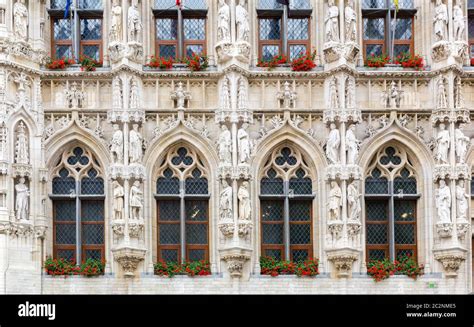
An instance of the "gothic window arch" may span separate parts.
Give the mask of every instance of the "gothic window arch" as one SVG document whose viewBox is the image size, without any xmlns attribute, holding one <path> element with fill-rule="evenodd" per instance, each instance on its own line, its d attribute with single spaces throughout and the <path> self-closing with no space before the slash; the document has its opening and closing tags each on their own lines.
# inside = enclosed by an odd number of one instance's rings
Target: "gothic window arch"
<svg viewBox="0 0 474 327">
<path fill-rule="evenodd" d="M 207 171 L 197 152 L 187 146 L 178 146 L 168 151 L 158 170 L 158 176 L 156 184 L 157 216 L 157 223 L 158 227 L 157 240 L 158 260 L 173 262 L 179 262 L 205 260 L 209 260 L 209 187 Z"/>
<path fill-rule="evenodd" d="M 275 149 L 270 155 L 263 168 L 260 183 L 261 250 L 263 256 L 270 256 L 280 260 L 287 260 L 300 261 L 313 257 L 313 241 L 312 216 L 313 210 L 312 205 L 314 197 L 312 177 L 308 165 L 300 151 L 286 144 Z"/>
<path fill-rule="evenodd" d="M 393 260 L 402 255 L 409 254 L 416 257 L 417 253 L 416 213 L 417 209 L 417 201 L 420 196 L 417 187 L 417 181 L 413 164 L 407 152 L 396 146 L 390 145 L 380 149 L 374 157 L 368 168 L 368 173 L 365 182 L 365 194 L 366 216 L 365 222 L 366 232 L 366 249 L 367 261 L 388 258 Z"/>
<path fill-rule="evenodd" d="M 77 146 L 64 152 L 52 172 L 52 191 L 50 195 L 53 205 L 53 257 L 62 258 L 78 262 L 83 262 L 89 258 L 100 260 L 104 260 L 105 249 L 104 224 L 104 201 L 105 197 L 103 169 L 93 154 L 84 147 Z"/>
</svg>

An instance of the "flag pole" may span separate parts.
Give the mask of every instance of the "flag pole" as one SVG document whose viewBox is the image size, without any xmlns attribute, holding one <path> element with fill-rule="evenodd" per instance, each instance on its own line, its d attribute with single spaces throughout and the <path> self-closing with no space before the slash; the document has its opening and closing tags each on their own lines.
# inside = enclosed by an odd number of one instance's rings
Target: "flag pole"
<svg viewBox="0 0 474 327">
<path fill-rule="evenodd" d="M 395 11 L 394 16 L 393 27 L 391 45 L 391 63 L 394 64 L 394 52 L 395 36 L 397 20 L 397 16 L 398 8 L 399 5 L 397 0 L 394 1 L 395 7 Z"/>
</svg>

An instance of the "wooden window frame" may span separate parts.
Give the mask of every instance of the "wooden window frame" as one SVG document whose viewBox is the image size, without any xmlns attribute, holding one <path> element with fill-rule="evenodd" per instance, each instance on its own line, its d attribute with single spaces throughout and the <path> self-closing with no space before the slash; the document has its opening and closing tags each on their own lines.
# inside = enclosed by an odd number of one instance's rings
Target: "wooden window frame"
<svg viewBox="0 0 474 327">
<path fill-rule="evenodd" d="M 280 56 L 282 54 L 283 40 L 283 17 L 282 19 L 283 12 L 281 16 L 272 16 L 258 17 L 258 48 L 259 58 L 262 58 L 263 54 L 263 47 L 266 46 L 278 46 L 279 48 L 279 52 Z M 279 19 L 280 21 L 280 37 L 279 39 L 269 40 L 264 40 L 260 39 L 260 20 L 262 20 L 263 19 Z"/>
<path fill-rule="evenodd" d="M 62 221 L 56 221 L 57 213 L 56 203 L 63 202 L 74 202 L 74 206 L 76 206 L 75 200 L 69 199 L 55 199 L 52 206 L 53 208 L 53 232 L 52 236 L 53 240 L 53 258 L 58 259 L 58 251 L 65 250 L 73 250 L 73 260 L 76 261 L 77 238 L 75 244 L 58 244 L 56 241 L 56 225 L 69 225 L 74 224 L 75 230 L 77 227 L 76 217 L 74 217 L 74 220 Z"/>
<path fill-rule="evenodd" d="M 283 208 L 284 204 L 284 200 L 280 198 L 266 198 L 260 201 L 260 220 L 262 227 L 260 228 L 261 252 L 262 256 L 266 256 L 266 250 L 279 250 L 281 259 L 284 260 L 285 256 L 285 246 L 283 234 L 282 237 L 283 241 L 282 244 L 265 244 L 263 241 L 263 229 L 264 231 L 263 225 L 275 225 L 277 224 L 282 226 L 282 230 L 284 235 L 284 210 Z M 263 215 L 263 207 L 262 203 L 264 202 L 273 203 L 278 202 L 282 202 L 282 220 L 277 220 L 279 221 L 273 220 L 265 221 L 262 219 Z M 291 249 L 290 254 L 291 256 Z"/>
<path fill-rule="evenodd" d="M 186 50 L 187 46 L 191 45 L 195 45 L 202 46 L 203 51 L 201 52 L 203 53 L 207 53 L 207 21 L 208 23 L 207 17 L 200 16 L 194 15 L 187 15 L 183 17 L 183 56 L 185 57 L 187 56 L 187 52 Z M 184 35 L 184 20 L 186 20 L 187 19 L 203 19 L 204 21 L 204 39 L 200 40 L 186 40 L 185 36 Z"/>
<path fill-rule="evenodd" d="M 291 198 L 289 204 L 295 203 L 299 202 L 304 203 L 309 205 L 310 218 L 309 221 L 291 221 L 291 217 L 289 215 L 290 236 L 290 240 L 291 238 L 291 225 L 310 225 L 310 243 L 306 244 L 291 244 L 291 240 L 289 241 L 290 253 L 290 259 L 293 260 L 293 250 L 308 250 L 308 258 L 314 258 L 313 255 L 313 200 L 292 200 Z"/>
<path fill-rule="evenodd" d="M 389 198 L 382 198 L 380 199 L 371 199 L 368 201 L 379 202 L 383 202 L 386 206 L 386 220 L 368 220 L 366 215 L 365 223 L 366 225 L 365 229 L 366 233 L 366 262 L 370 262 L 369 253 L 370 250 L 383 250 L 385 253 L 385 257 L 388 258 L 390 257 L 390 233 L 389 214 L 390 216 L 389 209 Z M 368 238 L 367 225 L 382 225 L 382 224 L 386 226 L 387 234 L 387 243 L 383 244 L 368 244 L 367 241 Z M 368 202 L 366 199 L 366 214 L 368 210 Z"/>
<path fill-rule="evenodd" d="M 468 8 L 468 14 L 467 23 L 468 35 L 469 53 L 469 55 L 471 59 L 474 58 L 474 56 L 471 56 L 471 47 L 473 47 L 474 45 L 474 35 L 469 35 L 469 22 L 470 20 L 474 20 L 474 8 Z"/>
<path fill-rule="evenodd" d="M 161 57 L 160 52 L 160 45 L 173 45 L 176 47 L 174 60 L 178 59 L 179 55 L 179 38 L 177 34 L 176 40 L 159 40 L 157 35 L 158 33 L 157 21 L 160 19 L 174 19 L 178 21 L 177 13 L 176 15 L 170 14 L 166 14 L 168 15 L 162 15 L 155 17 L 154 16 L 155 25 L 154 23 L 155 49 L 155 53 L 156 57 Z M 179 30 L 176 32 L 179 33 Z"/>
<path fill-rule="evenodd" d="M 289 19 L 307 19 L 308 21 L 308 38 L 305 40 L 292 40 L 288 39 L 288 43 L 287 48 L 288 59 L 290 59 L 290 47 L 296 45 L 303 45 L 306 47 L 306 51 L 311 51 L 311 36 L 312 38 L 311 29 L 312 23 L 311 16 L 304 16 L 300 17 L 289 17 Z"/>
<path fill-rule="evenodd" d="M 104 21 L 103 17 L 90 16 L 81 14 L 79 15 L 80 25 L 82 20 L 93 19 L 97 19 L 101 20 L 101 38 L 98 40 L 84 40 L 80 39 L 79 44 L 80 50 L 80 54 L 83 54 L 84 52 L 83 50 L 84 46 L 99 46 L 99 61 L 102 61 L 103 55 L 103 48 L 104 26 Z"/>
<path fill-rule="evenodd" d="M 51 58 L 56 59 L 62 59 L 60 58 L 56 58 L 56 46 L 70 46 L 71 48 L 71 53 L 73 48 L 72 39 L 72 35 L 73 31 L 71 31 L 71 39 L 67 40 L 59 40 L 55 39 L 54 34 L 54 24 L 56 20 L 60 20 L 64 18 L 57 16 L 52 16 L 51 19 L 51 27 L 50 31 L 51 43 Z M 72 30 L 72 25 L 71 28 Z"/>
</svg>

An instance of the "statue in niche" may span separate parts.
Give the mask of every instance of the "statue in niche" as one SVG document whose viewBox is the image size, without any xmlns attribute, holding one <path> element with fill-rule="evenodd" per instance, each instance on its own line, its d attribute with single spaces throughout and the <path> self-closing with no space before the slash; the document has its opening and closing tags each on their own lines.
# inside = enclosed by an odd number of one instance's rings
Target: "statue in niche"
<svg viewBox="0 0 474 327">
<path fill-rule="evenodd" d="M 350 164 L 355 164 L 359 151 L 359 147 L 361 142 L 356 138 L 355 134 L 355 130 L 356 126 L 354 124 L 350 125 L 346 133 L 347 158 L 347 163 Z"/>
<path fill-rule="evenodd" d="M 65 90 L 65 95 L 68 102 L 68 107 L 74 109 L 82 108 L 84 99 L 85 99 L 85 95 L 83 91 L 79 90 L 77 84 L 74 80 L 74 82 L 72 82 L 69 88 Z"/>
<path fill-rule="evenodd" d="M 360 196 L 360 195 L 356 181 L 352 181 L 348 186 L 347 190 L 348 208 L 348 216 L 350 220 L 360 220 L 361 209 Z"/>
<path fill-rule="evenodd" d="M 246 9 L 246 5 L 245 0 L 239 0 L 238 4 L 236 7 L 236 13 L 237 35 L 237 41 L 240 42 L 249 42 L 250 28 L 248 11 Z"/>
<path fill-rule="evenodd" d="M 115 42 L 120 42 L 122 39 L 122 9 L 120 5 L 119 4 L 119 0 L 114 0 L 113 3 L 111 10 L 111 23 L 109 35 L 110 39 L 110 43 Z"/>
<path fill-rule="evenodd" d="M 131 219 L 139 220 L 143 218 L 142 214 L 143 202 L 143 193 L 141 189 L 141 185 L 140 181 L 135 181 L 130 190 L 130 209 Z"/>
<path fill-rule="evenodd" d="M 330 164 L 339 164 L 340 160 L 339 160 L 340 138 L 340 133 L 338 129 L 336 128 L 336 124 L 331 122 L 330 127 L 330 131 L 326 145 L 326 154 Z"/>
<path fill-rule="evenodd" d="M 244 181 L 241 186 L 240 186 L 238 191 L 239 209 L 239 220 L 247 220 L 245 221 L 251 220 L 251 206 L 249 188 L 249 183 L 248 181 Z"/>
<path fill-rule="evenodd" d="M 233 220 L 233 211 L 232 204 L 233 198 L 232 196 L 233 192 L 232 188 L 225 179 L 222 182 L 222 189 L 220 194 L 220 198 L 219 207 L 221 211 L 220 212 L 220 219 L 223 220 Z"/>
<path fill-rule="evenodd" d="M 437 135 L 436 138 L 436 145 L 437 143 L 436 149 L 435 158 L 438 164 L 448 164 L 448 153 L 450 146 L 450 134 L 446 127 L 444 123 L 439 124 L 439 130 Z"/>
<path fill-rule="evenodd" d="M 29 200 L 30 192 L 28 187 L 25 183 L 26 181 L 24 177 L 20 177 L 19 182 L 15 185 L 16 197 L 15 209 L 16 211 L 16 218 L 19 220 L 29 220 Z"/>
<path fill-rule="evenodd" d="M 122 109 L 123 103 L 123 93 L 122 91 L 120 78 L 116 77 L 118 78 L 114 78 L 113 83 L 113 100 L 112 98 L 113 103 L 113 107 L 118 109 Z"/>
<path fill-rule="evenodd" d="M 436 191 L 436 197 L 435 204 L 437 209 L 438 215 L 438 223 L 451 223 L 451 192 L 449 188 L 446 184 L 445 180 L 439 180 L 439 187 Z"/>
<path fill-rule="evenodd" d="M 185 101 L 191 99 L 191 97 L 190 92 L 184 90 L 182 81 L 177 84 L 176 90 L 171 93 L 171 99 L 175 100 L 176 101 L 177 109 L 185 109 Z"/>
<path fill-rule="evenodd" d="M 140 107 L 139 88 L 138 82 L 134 77 L 131 81 L 130 92 L 130 109 L 137 109 Z"/>
<path fill-rule="evenodd" d="M 133 124 L 132 130 L 130 131 L 129 136 L 129 153 L 130 163 L 141 163 L 143 154 L 143 138 L 138 129 L 140 125 L 136 124 Z"/>
<path fill-rule="evenodd" d="M 460 123 L 459 129 L 458 127 L 455 131 L 455 149 L 456 159 L 457 163 L 462 164 L 464 164 L 468 148 L 470 141 L 469 137 L 465 136 L 463 132 L 464 125 Z"/>
<path fill-rule="evenodd" d="M 238 90 L 238 109 L 244 109 L 248 108 L 248 94 L 247 85 L 244 77 L 240 77 L 239 79 Z"/>
<path fill-rule="evenodd" d="M 394 81 L 392 81 L 388 90 L 385 91 L 383 95 L 385 107 L 388 108 L 400 108 L 401 102 L 401 97 L 403 93 L 402 89 L 397 88 L 397 83 Z"/>
<path fill-rule="evenodd" d="M 230 97 L 231 96 L 230 94 L 229 79 L 226 77 L 224 77 L 223 81 L 222 81 L 220 98 L 221 108 L 221 109 L 225 110 L 229 110 L 231 108 Z"/>
<path fill-rule="evenodd" d="M 467 220 L 468 212 L 468 201 L 470 201 L 470 195 L 466 193 L 465 186 L 465 182 L 462 178 L 456 186 L 456 209 L 457 219 L 460 220 Z"/>
<path fill-rule="evenodd" d="M 461 3 L 459 0 L 456 0 L 455 4 L 453 7 L 453 20 L 454 40 L 457 41 L 465 41 L 466 36 L 465 35 L 465 19 Z"/>
<path fill-rule="evenodd" d="M 218 26 L 217 30 L 218 38 L 219 41 L 225 41 L 229 42 L 230 40 L 230 9 L 229 5 L 224 1 L 226 0 L 219 0 L 218 21 Z"/>
<path fill-rule="evenodd" d="M 440 109 L 446 108 L 448 107 L 447 100 L 447 95 L 446 90 L 445 81 L 444 77 L 441 76 L 438 80 L 437 87 L 437 108 Z"/>
<path fill-rule="evenodd" d="M 339 8 L 335 4 L 334 0 L 328 0 L 328 7 L 325 19 L 325 28 L 326 42 L 339 42 L 340 38 L 339 37 Z"/>
<path fill-rule="evenodd" d="M 26 134 L 26 128 L 23 122 L 24 121 L 21 121 L 18 126 L 17 133 L 17 137 L 15 147 L 15 163 L 22 164 L 29 164 L 29 155 L 28 138 Z"/>
<path fill-rule="evenodd" d="M 331 109 L 335 109 L 339 108 L 339 98 L 337 85 L 337 81 L 335 77 L 330 80 L 329 89 L 329 108 Z"/>
<path fill-rule="evenodd" d="M 464 108 L 464 101 L 462 91 L 462 84 L 460 76 L 455 79 L 454 92 L 454 107 L 457 108 Z"/>
<path fill-rule="evenodd" d="M 4 123 L 2 124 L 0 124 L 0 160 L 5 160 L 6 158 L 7 148 L 6 150 L 7 140 L 7 129 Z"/>
<path fill-rule="evenodd" d="M 133 1 L 133 4 L 129 7 L 128 12 L 128 36 L 129 36 L 128 40 L 129 42 L 133 42 L 140 43 L 140 37 L 142 29 L 142 25 L 139 10 L 138 10 L 136 1 Z"/>
<path fill-rule="evenodd" d="M 342 193 L 341 189 L 336 181 L 332 181 L 330 184 L 330 190 L 328 198 L 328 207 L 329 221 L 336 221 L 340 220 L 340 212 L 342 204 Z"/>
<path fill-rule="evenodd" d="M 294 107 L 296 99 L 296 92 L 292 91 L 290 88 L 290 83 L 286 80 L 283 86 L 283 90 L 278 92 L 277 97 L 283 104 L 283 108 L 288 109 Z"/>
<path fill-rule="evenodd" d="M 219 158 L 222 165 L 232 165 L 232 140 L 231 133 L 228 129 L 226 125 L 222 125 L 221 130 L 221 131 L 218 142 Z"/>
<path fill-rule="evenodd" d="M 123 144 L 124 142 L 123 137 L 123 133 L 120 129 L 119 125 L 114 123 L 113 128 L 114 132 L 113 133 L 111 144 L 111 152 L 114 164 L 115 163 L 122 163 L 123 157 Z"/>
<path fill-rule="evenodd" d="M 448 12 L 446 4 L 443 3 L 442 0 L 436 0 L 435 14 L 433 19 L 434 23 L 435 42 L 443 41 L 447 41 L 448 21 Z"/>
<path fill-rule="evenodd" d="M 238 130 L 237 135 L 238 145 L 239 163 L 242 164 L 248 163 L 247 162 L 250 157 L 250 147 L 251 149 L 249 135 L 247 131 L 248 125 L 247 123 L 243 123 L 240 129 Z"/>
<path fill-rule="evenodd" d="M 27 36 L 28 23 L 28 10 L 25 4 L 25 0 L 17 0 L 13 7 L 14 30 L 15 38 L 19 39 L 26 42 L 28 35 Z"/>
<path fill-rule="evenodd" d="M 346 81 L 346 95 L 345 93 L 346 101 L 346 107 L 347 109 L 351 109 L 355 108 L 355 83 L 354 79 L 349 77 Z"/>
<path fill-rule="evenodd" d="M 354 9 L 354 1 L 352 0 L 348 0 L 347 4 L 345 8 L 345 14 L 344 12 L 345 18 L 345 42 L 357 42 L 356 38 L 357 32 L 357 15 Z"/>
<path fill-rule="evenodd" d="M 113 203 L 114 219 L 117 220 L 122 220 L 123 218 L 124 202 L 124 188 L 120 184 L 118 181 L 114 181 L 113 184 L 113 196 L 114 198 Z"/>
</svg>

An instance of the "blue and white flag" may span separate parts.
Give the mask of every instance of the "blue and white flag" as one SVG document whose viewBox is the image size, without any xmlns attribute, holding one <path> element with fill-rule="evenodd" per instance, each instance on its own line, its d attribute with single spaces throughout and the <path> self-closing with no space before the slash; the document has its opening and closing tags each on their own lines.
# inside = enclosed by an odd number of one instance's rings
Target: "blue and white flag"
<svg viewBox="0 0 474 327">
<path fill-rule="evenodd" d="M 66 19 L 69 15 L 70 8 L 72 3 L 72 0 L 66 0 L 66 5 L 64 15 L 64 19 Z"/>
</svg>

